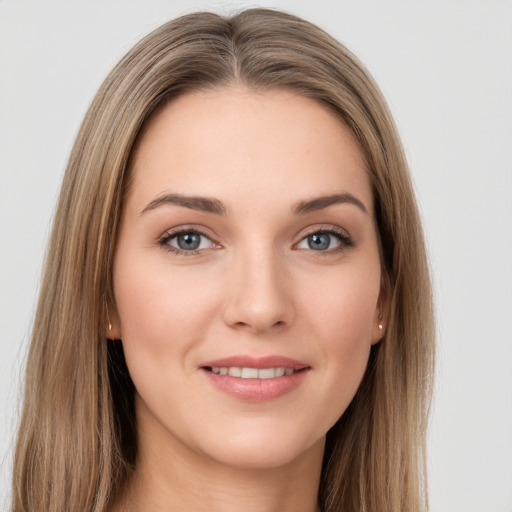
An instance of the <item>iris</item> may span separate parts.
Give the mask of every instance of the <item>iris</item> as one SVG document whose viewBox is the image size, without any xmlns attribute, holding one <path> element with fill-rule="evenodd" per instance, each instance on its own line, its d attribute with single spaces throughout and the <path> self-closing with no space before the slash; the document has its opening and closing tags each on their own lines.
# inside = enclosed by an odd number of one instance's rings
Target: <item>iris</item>
<svg viewBox="0 0 512 512">
<path fill-rule="evenodd" d="M 309 235 L 307 241 L 308 239 L 308 248 L 315 250 L 324 250 L 329 248 L 331 239 L 330 235 L 327 233 L 314 233 L 316 234 Z"/>
<path fill-rule="evenodd" d="M 186 233 L 177 236 L 177 243 L 179 248 L 185 250 L 194 250 L 198 248 L 200 244 L 201 240 L 201 235 L 197 233 Z"/>
</svg>

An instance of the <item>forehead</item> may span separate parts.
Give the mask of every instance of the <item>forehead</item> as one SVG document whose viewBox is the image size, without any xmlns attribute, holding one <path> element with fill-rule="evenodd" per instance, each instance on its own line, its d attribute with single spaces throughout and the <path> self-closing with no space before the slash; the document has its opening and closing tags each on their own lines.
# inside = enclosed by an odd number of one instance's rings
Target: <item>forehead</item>
<svg viewBox="0 0 512 512">
<path fill-rule="evenodd" d="M 227 202 L 250 204 L 285 204 L 313 196 L 344 192 L 349 192 L 360 197 L 370 212 L 372 208 L 371 190 L 364 160 L 356 140 L 349 128 L 325 105 L 288 90 L 276 90 L 257 92 L 240 87 L 229 87 L 185 94 L 159 109 L 147 122 L 133 152 L 131 162 L 132 179 L 127 201 L 141 206 L 159 194 L 167 192 L 213 196 Z"/>
</svg>

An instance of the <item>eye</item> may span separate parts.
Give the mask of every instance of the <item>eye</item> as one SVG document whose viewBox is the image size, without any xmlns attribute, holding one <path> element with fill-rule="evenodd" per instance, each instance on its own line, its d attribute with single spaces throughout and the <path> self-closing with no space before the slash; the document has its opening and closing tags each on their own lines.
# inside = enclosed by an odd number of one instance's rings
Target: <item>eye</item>
<svg viewBox="0 0 512 512">
<path fill-rule="evenodd" d="M 343 247 L 350 247 L 354 245 L 353 241 L 347 234 L 333 230 L 320 230 L 309 234 L 298 243 L 296 247 L 299 249 L 308 249 L 321 252 L 343 249 Z"/>
<path fill-rule="evenodd" d="M 160 245 L 164 246 L 168 249 L 177 253 L 186 253 L 193 254 L 201 250 L 217 247 L 212 240 L 206 235 L 196 230 L 187 230 L 168 234 L 166 234 L 160 241 Z"/>
</svg>

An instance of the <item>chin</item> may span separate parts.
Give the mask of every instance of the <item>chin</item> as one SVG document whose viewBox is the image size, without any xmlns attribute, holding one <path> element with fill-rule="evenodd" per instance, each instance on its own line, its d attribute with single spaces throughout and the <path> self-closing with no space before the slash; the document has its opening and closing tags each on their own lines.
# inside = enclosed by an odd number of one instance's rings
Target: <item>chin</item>
<svg viewBox="0 0 512 512">
<path fill-rule="evenodd" d="M 259 428 L 256 424 L 254 428 L 247 428 L 242 430 L 227 432 L 214 436 L 203 445 L 202 450 L 205 455 L 223 465 L 241 469 L 253 470 L 279 468 L 299 461 L 305 458 L 316 457 L 322 458 L 325 440 L 325 435 L 305 436 L 304 429 L 298 426 L 292 431 L 277 425 Z"/>
</svg>

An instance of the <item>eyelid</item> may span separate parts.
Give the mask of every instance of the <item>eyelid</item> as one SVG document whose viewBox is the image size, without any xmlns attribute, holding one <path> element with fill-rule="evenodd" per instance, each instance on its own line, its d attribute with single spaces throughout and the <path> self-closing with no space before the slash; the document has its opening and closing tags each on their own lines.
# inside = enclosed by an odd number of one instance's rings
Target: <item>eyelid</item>
<svg viewBox="0 0 512 512">
<path fill-rule="evenodd" d="M 168 251 L 178 255 L 183 255 L 187 256 L 200 254 L 208 249 L 187 250 L 183 250 L 168 244 L 168 241 L 182 234 L 191 233 L 196 233 L 207 238 L 215 247 L 210 248 L 215 249 L 222 247 L 215 239 L 205 228 L 195 225 L 182 225 L 166 230 L 157 240 L 158 245 Z"/>
<path fill-rule="evenodd" d="M 313 251 L 319 254 L 331 254 L 335 252 L 342 251 L 350 247 L 354 247 L 355 243 L 348 231 L 336 225 L 328 224 L 323 225 L 317 225 L 308 227 L 305 232 L 301 233 L 299 241 L 294 244 L 295 247 L 309 236 L 318 233 L 326 233 L 337 237 L 340 242 L 339 246 L 335 248 L 322 251 Z"/>
<path fill-rule="evenodd" d="M 166 230 L 162 235 L 157 238 L 158 245 L 175 254 L 188 256 L 191 255 L 196 255 L 210 249 L 218 249 L 222 247 L 220 243 L 210 234 L 208 229 L 197 225 L 182 225 Z M 340 243 L 337 247 L 320 251 L 313 251 L 311 248 L 310 251 L 315 252 L 319 255 L 324 254 L 331 254 L 345 250 L 356 245 L 348 231 L 336 225 L 330 224 L 319 224 L 309 227 L 301 233 L 300 238 L 293 246 L 296 251 L 299 243 L 309 236 L 316 233 L 325 233 L 337 237 Z M 169 240 L 184 233 L 196 233 L 207 238 L 215 247 L 206 249 L 190 250 L 183 250 L 168 244 Z"/>
</svg>

